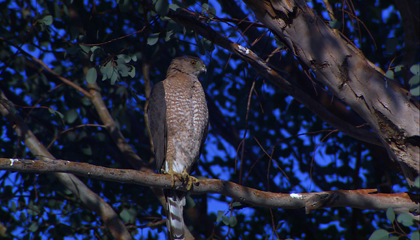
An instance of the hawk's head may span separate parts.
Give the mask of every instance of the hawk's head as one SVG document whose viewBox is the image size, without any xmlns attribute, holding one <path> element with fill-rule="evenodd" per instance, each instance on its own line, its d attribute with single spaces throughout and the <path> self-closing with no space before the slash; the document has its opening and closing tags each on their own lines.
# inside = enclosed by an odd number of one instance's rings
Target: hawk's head
<svg viewBox="0 0 420 240">
<path fill-rule="evenodd" d="M 175 69 L 179 71 L 197 76 L 202 72 L 206 72 L 207 71 L 206 66 L 202 60 L 200 58 L 191 56 L 182 56 L 184 57 L 179 57 L 172 60 L 171 64 L 168 70 L 168 74 L 171 69 Z"/>
</svg>

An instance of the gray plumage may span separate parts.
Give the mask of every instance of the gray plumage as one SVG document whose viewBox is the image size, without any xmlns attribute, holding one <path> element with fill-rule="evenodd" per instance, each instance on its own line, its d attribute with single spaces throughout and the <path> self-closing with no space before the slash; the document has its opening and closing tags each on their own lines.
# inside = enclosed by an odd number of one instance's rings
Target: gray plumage
<svg viewBox="0 0 420 240">
<path fill-rule="evenodd" d="M 149 100 L 148 111 L 149 124 L 153 142 L 156 163 L 156 167 L 159 173 L 166 173 L 180 175 L 184 176 L 189 174 L 193 165 L 199 160 L 201 150 L 207 135 L 208 129 L 208 111 L 203 89 L 198 79 L 199 74 L 206 71 L 205 64 L 201 59 L 195 57 L 188 56 L 175 58 L 171 63 L 168 69 L 166 79 L 156 84 L 152 90 Z M 165 191 L 167 206 L 166 205 L 168 229 L 172 239 L 184 239 L 184 231 L 183 208 L 185 205 L 185 192 L 170 189 Z"/>
</svg>

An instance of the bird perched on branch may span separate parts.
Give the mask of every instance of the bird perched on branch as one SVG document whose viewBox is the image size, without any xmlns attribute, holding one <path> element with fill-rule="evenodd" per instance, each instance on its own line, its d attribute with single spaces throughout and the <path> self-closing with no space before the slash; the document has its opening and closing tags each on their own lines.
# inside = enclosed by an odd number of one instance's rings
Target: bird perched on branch
<svg viewBox="0 0 420 240">
<path fill-rule="evenodd" d="M 199 159 L 202 147 L 208 132 L 208 110 L 205 98 L 205 94 L 201 84 L 198 79 L 199 74 L 206 71 L 206 67 L 203 61 L 196 57 L 186 56 L 173 59 L 168 69 L 166 79 L 155 84 L 150 95 L 148 108 L 147 110 L 150 130 L 152 138 L 157 170 L 160 173 L 165 173 L 171 175 L 172 179 L 171 187 L 174 187 L 175 177 L 179 179 L 186 185 L 188 190 L 191 189 L 193 182 L 199 181 L 189 175 L 193 166 Z M 184 239 L 184 227 L 183 210 L 186 200 L 184 192 L 171 189 L 165 191 L 166 201 L 167 223 L 169 234 L 172 239 Z"/>
</svg>

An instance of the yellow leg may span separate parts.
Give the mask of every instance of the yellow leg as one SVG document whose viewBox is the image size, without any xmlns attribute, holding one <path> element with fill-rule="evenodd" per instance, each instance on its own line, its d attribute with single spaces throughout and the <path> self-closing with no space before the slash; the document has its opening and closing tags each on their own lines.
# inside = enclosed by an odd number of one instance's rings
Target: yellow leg
<svg viewBox="0 0 420 240">
<path fill-rule="evenodd" d="M 187 190 L 191 190 L 193 184 L 195 184 L 195 185 L 199 183 L 199 180 L 196 178 L 192 176 L 187 173 L 187 172 L 185 168 L 182 174 L 182 178 L 183 182 L 187 184 Z"/>
<path fill-rule="evenodd" d="M 174 188 L 175 184 L 175 177 L 177 177 L 179 181 L 180 180 L 183 178 L 183 174 L 177 173 L 173 171 L 171 162 L 170 161 L 168 162 L 169 166 L 169 171 L 166 171 L 162 169 L 162 173 L 167 174 L 171 176 L 171 187 Z"/>
</svg>

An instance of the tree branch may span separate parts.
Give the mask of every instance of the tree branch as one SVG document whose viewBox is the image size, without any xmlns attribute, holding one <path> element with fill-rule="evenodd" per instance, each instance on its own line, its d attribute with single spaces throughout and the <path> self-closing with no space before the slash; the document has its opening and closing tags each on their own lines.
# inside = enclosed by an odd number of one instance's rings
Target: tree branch
<svg viewBox="0 0 420 240">
<path fill-rule="evenodd" d="M 319 208 L 341 207 L 350 207 L 362 209 L 385 210 L 390 207 L 397 213 L 407 213 L 419 220 L 419 216 L 413 216 L 420 214 L 419 197 L 408 193 L 396 193 L 390 194 L 376 193 L 377 189 L 347 190 L 343 190 L 309 193 L 275 193 L 258 190 L 227 181 L 215 179 L 200 179 L 198 184 L 193 186 L 189 193 L 196 194 L 215 193 L 224 195 L 254 206 L 291 209 L 301 209 L 305 208 L 306 213 Z M 0 169 L 24 172 L 34 172 L 38 173 L 61 172 L 70 173 L 90 178 L 95 178 L 110 181 L 127 183 L 157 188 L 171 189 L 171 176 L 164 174 L 159 174 L 128 169 L 119 169 L 109 168 L 65 160 L 48 160 L 50 161 L 21 159 L 0 158 Z M 187 184 L 177 180 L 174 187 L 178 190 L 186 191 Z"/>
<path fill-rule="evenodd" d="M 82 181 L 72 174 L 54 172 L 53 175 L 65 186 L 73 192 L 86 206 L 97 214 L 100 215 L 105 224 L 115 238 L 118 239 L 125 240 L 132 239 L 131 235 L 126 228 L 124 224 L 114 210 L 100 197 L 89 189 Z M 39 141 L 29 128 L 22 120 L 1 90 L 0 91 L 0 112 L 14 127 L 17 134 L 24 142 L 33 155 L 38 157 L 44 161 L 47 165 L 52 163 L 55 158 Z"/>
<path fill-rule="evenodd" d="M 400 87 L 396 82 L 386 78 L 355 46 L 344 40 L 331 28 L 324 23 L 303 0 L 286 0 L 282 1 L 274 0 L 269 1 L 243 0 L 255 14 L 257 19 L 266 26 L 293 51 L 294 55 L 298 58 L 303 67 L 311 69 L 315 75 L 317 80 L 326 85 L 329 90 L 340 99 L 344 101 L 370 125 L 388 151 L 390 158 L 399 163 L 409 184 L 412 185 L 415 178 L 420 172 L 419 166 L 420 152 L 419 148 L 420 130 L 420 113 L 414 101 L 417 101 L 408 91 Z"/>
<path fill-rule="evenodd" d="M 383 146 L 376 134 L 354 126 L 344 121 L 333 114 L 329 111 L 321 104 L 315 101 L 298 88 L 294 86 L 272 69 L 260 58 L 251 50 L 233 42 L 219 34 L 209 26 L 205 25 L 194 18 L 170 11 L 167 16 L 179 23 L 191 29 L 197 33 L 211 41 L 215 44 L 236 54 L 253 67 L 261 74 L 294 98 L 298 101 L 306 106 L 323 120 L 340 131 L 356 139 L 376 145 Z"/>
</svg>

